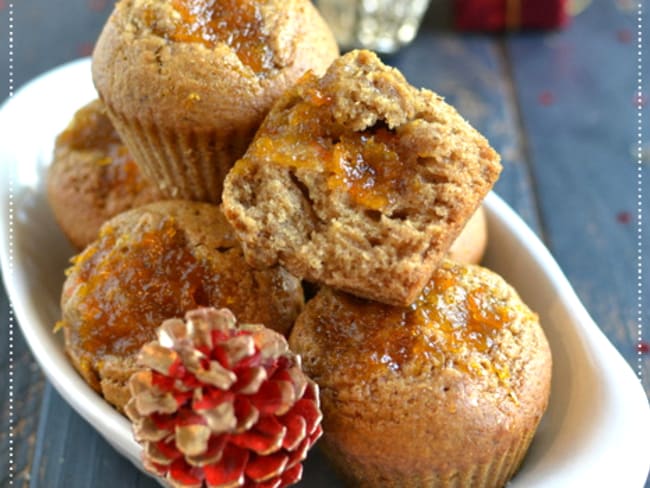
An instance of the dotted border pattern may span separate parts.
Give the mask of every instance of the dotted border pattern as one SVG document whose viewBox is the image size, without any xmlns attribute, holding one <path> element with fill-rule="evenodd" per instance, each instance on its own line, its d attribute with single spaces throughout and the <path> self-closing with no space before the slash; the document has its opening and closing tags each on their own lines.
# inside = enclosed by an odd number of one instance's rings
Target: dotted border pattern
<svg viewBox="0 0 650 488">
<path fill-rule="evenodd" d="M 643 10 L 642 0 L 638 0 L 637 9 L 637 154 L 637 301 L 637 334 L 638 342 L 637 373 L 640 381 L 643 374 L 643 353 L 642 349 L 643 339 L 643 241 L 642 237 L 643 223 L 643 126 L 642 122 L 643 108 L 642 76 L 643 61 L 642 44 Z M 9 486 L 13 486 L 15 470 L 14 453 L 14 393 L 13 378 L 14 368 L 13 359 L 14 313 L 12 305 L 9 300 L 8 335 L 8 358 L 9 362 L 8 377 L 9 414 L 8 419 L 8 476 Z M 8 2 L 8 92 L 10 99 L 14 94 L 13 64 L 14 32 L 14 2 Z M 13 274 L 13 219 L 14 215 L 13 196 L 13 183 L 11 175 L 8 180 L 9 265 L 6 271 L 11 281 Z"/>
<path fill-rule="evenodd" d="M 9 312 L 8 323 L 8 395 L 9 399 L 8 432 L 8 477 L 9 487 L 14 485 L 15 466 L 14 453 L 14 426 L 15 422 L 14 403 L 14 386 L 13 382 L 14 378 L 13 350 L 14 346 L 14 312 L 10 299 L 8 305 Z M 13 2 L 8 2 L 8 83 L 9 97 L 12 98 L 14 94 L 14 75 L 13 71 L 14 59 L 14 6 Z M 8 179 L 8 223 L 9 227 L 8 232 L 8 268 L 6 271 L 10 281 L 13 276 L 13 256 L 14 246 L 13 223 L 14 214 L 13 181 L 11 173 Z"/>
<path fill-rule="evenodd" d="M 642 41 L 643 13 L 643 1 L 639 0 L 637 6 L 637 85 L 636 89 L 637 111 L 637 210 L 636 214 L 637 226 L 637 337 L 638 341 L 637 348 L 637 375 L 641 382 L 643 378 L 643 283 L 643 241 L 642 237 L 643 223 L 643 128 L 642 118 L 643 112 L 642 72 L 643 64 Z"/>
</svg>

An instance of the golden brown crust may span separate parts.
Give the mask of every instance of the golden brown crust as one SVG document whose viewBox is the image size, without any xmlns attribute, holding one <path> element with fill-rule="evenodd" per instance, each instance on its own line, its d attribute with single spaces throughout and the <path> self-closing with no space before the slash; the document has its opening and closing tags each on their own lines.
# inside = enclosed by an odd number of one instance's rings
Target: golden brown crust
<svg viewBox="0 0 650 488">
<path fill-rule="evenodd" d="M 125 0 L 118 2 L 97 43 L 93 56 L 93 78 L 100 95 L 109 99 L 116 111 L 131 117 L 180 130 L 225 130 L 244 125 L 257 125 L 280 94 L 289 87 L 307 70 L 322 74 L 339 52 L 329 30 L 311 3 L 304 0 L 275 0 L 262 2 L 264 18 L 276 56 L 276 68 L 266 76 L 259 77 L 247 66 L 241 62 L 232 48 L 224 43 L 218 43 L 212 48 L 196 42 L 172 42 L 166 36 L 173 27 L 165 26 L 176 13 L 169 0 Z"/>
<path fill-rule="evenodd" d="M 57 138 L 53 161 L 47 173 L 47 196 L 55 217 L 63 231 L 75 247 L 80 250 L 97 238 L 99 229 L 105 221 L 124 211 L 161 199 L 162 196 L 154 185 L 145 180 L 119 140 L 106 114 L 102 101 L 95 100 L 80 109 L 64 132 Z M 86 144 L 80 144 L 71 135 L 88 139 Z M 100 134 L 108 131 L 112 134 Z"/>
<path fill-rule="evenodd" d="M 264 324 L 286 335 L 303 305 L 303 292 L 299 281 L 280 267 L 261 271 L 254 270 L 247 266 L 233 233 L 218 207 L 203 203 L 163 200 L 119 215 L 103 225 L 100 239 L 91 244 L 74 262 L 64 285 L 61 302 L 66 351 L 76 368 L 91 386 L 102 393 L 108 402 L 121 409 L 128 398 L 125 381 L 133 370 L 135 356 L 141 344 L 153 338 L 155 330 L 166 317 L 157 317 L 171 306 L 166 300 L 187 292 L 166 292 L 166 287 L 193 285 L 201 292 L 191 292 L 189 305 L 209 305 L 229 308 L 245 321 Z M 182 249 L 154 246 L 151 253 L 135 254 L 138 247 L 154 236 L 156 232 L 168 232 L 182 245 Z M 188 265 L 166 271 L 167 275 L 157 281 L 147 278 L 131 287 L 132 280 L 140 280 L 155 265 L 178 262 L 177 256 L 184 254 L 193 257 L 180 260 Z M 206 269 L 198 284 L 190 276 L 198 270 L 197 265 Z M 127 262 L 134 257 L 140 260 L 117 270 L 112 263 Z M 163 253 L 163 261 L 154 261 L 156 253 Z M 101 323 L 92 318 L 98 314 L 103 317 Z M 110 316 L 119 309 L 119 319 Z M 180 316 L 188 310 L 180 310 Z"/>
<path fill-rule="evenodd" d="M 269 34 L 267 41 L 275 52 L 273 69 L 260 76 L 240 60 L 233 48 L 222 42 L 210 47 L 198 42 L 176 42 L 170 39 L 174 18 L 179 15 L 169 0 L 124 0 L 118 3 L 98 40 L 93 56 L 93 80 L 100 95 L 107 104 L 111 118 L 138 162 L 152 179 L 158 180 L 168 196 L 186 196 L 194 191 L 176 180 L 180 175 L 167 175 L 163 165 L 166 158 L 182 160 L 186 166 L 219 166 L 211 173 L 202 168 L 203 175 L 218 180 L 213 186 L 189 196 L 220 201 L 221 183 L 227 170 L 244 151 L 258 126 L 276 98 L 307 70 L 322 73 L 338 54 L 338 48 L 330 31 L 311 3 L 306 0 L 271 0 L 261 3 L 262 22 Z M 194 183 L 201 184 L 201 176 Z"/>
<path fill-rule="evenodd" d="M 325 434 L 321 446 L 354 486 L 439 487 L 463 480 L 458 486 L 502 486 L 518 466 L 547 405 L 550 390 L 551 358 L 548 344 L 536 316 L 520 300 L 516 292 L 497 275 L 478 266 L 463 266 L 444 261 L 429 285 L 433 291 L 425 301 L 432 304 L 422 316 L 431 320 L 411 321 L 423 307 L 421 300 L 408 310 L 353 298 L 324 287 L 298 318 L 290 338 L 291 348 L 302 356 L 304 369 L 320 386 Z M 467 335 L 461 322 L 477 312 L 484 324 Z M 501 316 L 499 324 L 491 323 L 495 316 Z"/>
<path fill-rule="evenodd" d="M 322 79 L 308 77 L 283 95 L 268 116 L 245 155 L 228 174 L 224 186 L 224 212 L 242 241 L 247 260 L 257 268 L 280 262 L 298 276 L 344 290 L 356 295 L 396 305 L 409 304 L 416 299 L 438 263 L 498 177 L 501 167 L 498 156 L 483 137 L 465 122 L 455 110 L 430 91 L 413 89 L 397 70 L 383 66 L 375 55 L 366 51 L 353 51 L 335 61 Z M 342 173 L 336 163 L 354 165 L 339 155 L 339 141 L 361 137 L 360 147 L 381 136 L 388 139 L 402 159 L 395 163 L 397 177 L 387 177 L 387 195 L 376 195 L 364 185 L 374 182 L 370 169 L 360 177 L 347 167 Z M 357 177 L 361 188 L 345 188 Z M 300 119 L 313 120 L 315 114 L 319 117 L 316 126 Z M 372 170 L 380 174 L 382 162 Z M 306 127 L 314 132 L 303 136 Z"/>
</svg>

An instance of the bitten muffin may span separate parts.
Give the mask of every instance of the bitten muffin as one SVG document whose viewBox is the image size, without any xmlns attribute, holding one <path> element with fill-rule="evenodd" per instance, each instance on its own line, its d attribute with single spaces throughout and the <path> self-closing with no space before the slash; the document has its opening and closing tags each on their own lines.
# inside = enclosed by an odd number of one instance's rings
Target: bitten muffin
<svg viewBox="0 0 650 488">
<path fill-rule="evenodd" d="M 141 346 L 155 337 L 155 329 L 166 319 L 183 316 L 188 311 L 201 306 L 227 307 L 245 321 L 264 324 L 283 334 L 287 333 L 303 305 L 303 292 L 299 280 L 280 267 L 258 272 L 247 266 L 231 230 L 218 207 L 206 203 L 164 200 L 119 215 L 102 226 L 99 238 L 74 259 L 63 288 L 61 303 L 66 352 L 79 372 L 92 387 L 103 394 L 106 400 L 121 410 L 129 396 L 126 383 L 133 370 L 137 353 Z"/>
<path fill-rule="evenodd" d="M 224 213 L 241 240 L 247 261 L 257 268 L 281 263 L 298 276 L 364 297 L 395 305 L 408 305 L 417 298 L 438 264 L 500 174 L 501 167 L 497 153 L 459 114 L 432 91 L 414 89 L 397 70 L 385 66 L 369 51 L 353 51 L 336 60 L 321 79 L 309 73 L 293 88 L 287 91 L 270 112 L 243 158 L 238 161 L 225 180 L 223 200 Z"/>
<path fill-rule="evenodd" d="M 66 236 L 77 249 L 81 249 L 97 238 L 100 226 L 107 220 L 122 212 L 163 198 L 159 191 L 143 177 L 111 123 L 100 100 L 95 100 L 78 110 L 69 125 L 56 139 L 53 161 L 47 173 L 47 196 L 55 217 Z"/>
<path fill-rule="evenodd" d="M 551 378 L 551 353 L 538 319 L 501 277 L 482 267 L 460 265 L 444 260 L 423 292 L 412 307 L 402 308 L 371 302 L 325 288 L 305 306 L 289 338 L 292 349 L 303 357 L 304 371 L 320 385 L 325 435 L 320 445 L 342 475 L 354 487 L 442 487 L 475 488 L 503 486 L 519 466 L 548 403 Z"/>
<path fill-rule="evenodd" d="M 272 103 L 308 69 L 321 74 L 338 55 L 338 48 L 331 32 L 309 0 L 231 0 L 215 2 L 204 0 L 121 0 L 116 6 L 97 42 L 93 55 L 93 80 L 119 133 L 147 176 L 158 183 L 168 197 L 216 202 L 220 201 L 224 176 L 233 163 L 242 155 Z"/>
</svg>

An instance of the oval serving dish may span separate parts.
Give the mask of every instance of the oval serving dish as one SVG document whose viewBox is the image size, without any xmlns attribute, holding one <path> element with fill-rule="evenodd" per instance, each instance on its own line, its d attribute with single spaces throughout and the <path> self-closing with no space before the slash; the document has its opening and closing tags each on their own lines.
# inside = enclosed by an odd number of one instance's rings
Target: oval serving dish
<svg viewBox="0 0 650 488">
<path fill-rule="evenodd" d="M 567 486 L 644 486 L 650 463 L 647 440 L 650 436 L 650 410 L 646 395 L 633 371 L 592 320 L 547 249 L 511 208 L 495 194 L 490 194 L 484 204 L 487 211 L 490 238 L 484 265 L 496 271 L 516 288 L 526 303 L 539 314 L 553 353 L 553 385 L 549 407 L 521 469 L 508 486 L 515 488 L 553 488 Z M 29 83 L 0 108 L 0 156 L 3 184 L 0 188 L 0 255 L 6 287 L 24 336 L 49 380 L 70 405 L 92 425 L 109 443 L 141 469 L 139 458 L 140 448 L 132 438 L 129 423 L 88 386 L 75 371 L 65 356 L 61 334 L 52 334 L 53 325 L 60 316 L 59 300 L 64 270 L 74 252 L 55 222 L 45 197 L 44 180 L 56 136 L 67 124 L 76 110 L 96 96 L 90 77 L 90 59 L 85 59 L 56 68 Z M 302 486 L 321 488 L 340 486 L 334 475 L 310 459 L 307 463 Z M 13 227 L 9 229 L 10 191 L 13 205 Z"/>
</svg>

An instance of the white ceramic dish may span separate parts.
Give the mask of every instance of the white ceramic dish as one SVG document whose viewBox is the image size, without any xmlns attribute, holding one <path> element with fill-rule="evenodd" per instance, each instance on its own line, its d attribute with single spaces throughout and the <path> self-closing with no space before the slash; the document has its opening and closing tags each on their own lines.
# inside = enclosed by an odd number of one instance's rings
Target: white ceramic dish
<svg viewBox="0 0 650 488">
<path fill-rule="evenodd" d="M 554 357 L 553 385 L 550 405 L 524 464 L 509 486 L 530 488 L 644 486 L 650 462 L 647 440 L 650 436 L 650 410 L 647 397 L 634 373 L 589 316 L 551 255 L 524 222 L 495 194 L 485 200 L 491 237 L 485 264 L 498 272 L 516 287 L 526 302 L 540 314 Z M 63 66 L 39 77 L 20 91 L 0 109 L 0 159 L 3 175 L 0 199 L 0 252 L 6 287 L 22 330 L 33 352 L 48 378 L 62 396 L 121 453 L 139 467 L 139 448 L 132 438 L 129 424 L 82 381 L 65 357 L 60 336 L 52 334 L 52 328 L 59 315 L 59 297 L 64 270 L 73 251 L 55 223 L 45 198 L 43 180 L 51 155 L 55 136 L 66 126 L 75 110 L 96 96 L 90 78 L 90 62 L 86 59 Z M 309 461 L 302 486 L 331 487 L 337 485 L 330 473 L 318 463 Z M 9 226 L 8 182 L 13 194 L 13 226 Z"/>
</svg>

